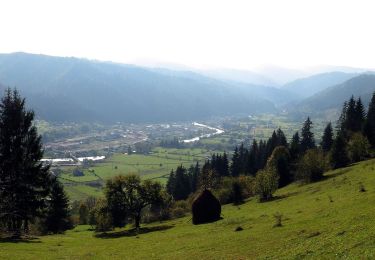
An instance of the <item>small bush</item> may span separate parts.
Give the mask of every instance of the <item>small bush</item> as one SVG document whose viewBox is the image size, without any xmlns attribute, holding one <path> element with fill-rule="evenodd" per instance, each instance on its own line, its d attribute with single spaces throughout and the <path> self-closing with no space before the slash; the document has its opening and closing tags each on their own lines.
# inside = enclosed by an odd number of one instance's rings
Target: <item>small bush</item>
<svg viewBox="0 0 375 260">
<path fill-rule="evenodd" d="M 275 219 L 275 223 L 273 227 L 281 227 L 282 225 L 283 215 L 280 213 L 278 212 L 273 215 Z"/>
<path fill-rule="evenodd" d="M 360 182 L 359 187 L 359 191 L 362 192 L 366 192 L 366 190 L 362 182 L 361 184 Z"/>
<path fill-rule="evenodd" d="M 262 201 L 266 201 L 271 199 L 274 192 L 277 190 L 278 186 L 279 177 L 276 172 L 277 171 L 273 168 L 268 167 L 263 170 L 261 170 L 257 173 L 255 178 L 254 187 L 256 192 L 259 196 L 259 200 Z"/>
<path fill-rule="evenodd" d="M 305 183 L 308 183 L 318 181 L 322 179 L 323 178 L 323 174 L 327 168 L 326 159 L 322 151 L 317 149 L 311 149 L 307 151 L 306 151 L 305 155 L 302 157 L 298 165 L 298 167 L 296 175 L 296 179 L 300 180 Z"/>
</svg>

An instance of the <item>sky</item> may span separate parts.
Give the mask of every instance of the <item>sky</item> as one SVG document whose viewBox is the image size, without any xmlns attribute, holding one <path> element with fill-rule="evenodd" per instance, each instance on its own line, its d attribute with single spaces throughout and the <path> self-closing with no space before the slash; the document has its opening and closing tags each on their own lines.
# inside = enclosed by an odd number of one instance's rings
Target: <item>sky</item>
<svg viewBox="0 0 375 260">
<path fill-rule="evenodd" d="M 19 51 L 60 56 L 72 56 L 93 59 L 138 64 L 167 63 L 180 64 L 197 68 L 222 68 L 250 69 L 267 65 L 273 65 L 291 68 L 300 68 L 321 65 L 332 65 L 369 68 L 375 68 L 375 35 L 374 31 L 375 19 L 375 1 L 317 0 L 308 1 L 304 0 L 229 0 L 225 1 L 215 0 L 135 0 L 131 1 L 121 0 L 86 1 L 82 0 L 0 0 L 0 54 Z"/>
</svg>

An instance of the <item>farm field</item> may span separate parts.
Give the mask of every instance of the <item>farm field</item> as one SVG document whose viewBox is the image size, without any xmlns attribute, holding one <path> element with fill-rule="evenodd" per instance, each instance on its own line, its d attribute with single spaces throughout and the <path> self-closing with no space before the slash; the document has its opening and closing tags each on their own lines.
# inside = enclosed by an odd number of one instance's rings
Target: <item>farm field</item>
<svg viewBox="0 0 375 260">
<path fill-rule="evenodd" d="M 165 184 L 171 170 L 182 164 L 183 166 L 187 167 L 198 162 L 203 163 L 213 152 L 205 149 L 181 149 L 161 148 L 154 148 L 151 154 L 146 155 L 134 154 L 130 155 L 120 154 L 115 154 L 103 162 L 94 164 L 94 166 L 83 169 L 84 176 L 73 176 L 72 172 L 74 168 L 70 167 L 62 168 L 63 172 L 60 176 L 61 181 L 65 184 L 66 189 L 71 200 L 77 200 L 82 199 L 88 196 L 101 196 L 101 189 L 98 184 L 102 183 L 107 179 L 119 175 L 123 175 L 131 173 L 139 174 L 143 179 L 153 179 Z"/>
<path fill-rule="evenodd" d="M 375 259 L 375 212 L 374 208 L 375 194 L 375 160 L 370 160 L 348 167 L 326 173 L 323 181 L 307 185 L 293 184 L 277 191 L 274 201 L 259 203 L 255 197 L 240 206 L 224 205 L 222 213 L 223 219 L 213 223 L 195 226 L 191 224 L 191 216 L 165 222 L 143 225 L 139 234 L 129 229 L 118 229 L 111 232 L 95 234 L 88 226 L 79 226 L 65 234 L 37 237 L 16 243 L 4 241 L 0 242 L 0 259 L 157 259 L 311 259 Z M 282 227 L 274 227 L 276 214 L 282 215 Z M 244 230 L 235 232 L 240 227 Z"/>
</svg>

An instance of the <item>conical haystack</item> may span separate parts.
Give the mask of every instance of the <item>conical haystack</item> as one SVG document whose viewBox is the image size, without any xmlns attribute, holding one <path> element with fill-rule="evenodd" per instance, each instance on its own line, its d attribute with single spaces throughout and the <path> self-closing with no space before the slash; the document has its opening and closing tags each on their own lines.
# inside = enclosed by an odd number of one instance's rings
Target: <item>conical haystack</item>
<svg viewBox="0 0 375 260">
<path fill-rule="evenodd" d="M 208 190 L 204 190 L 194 201 L 192 205 L 193 223 L 194 224 L 199 224 L 212 222 L 216 221 L 220 219 L 221 211 L 221 205 L 218 199 Z"/>
</svg>

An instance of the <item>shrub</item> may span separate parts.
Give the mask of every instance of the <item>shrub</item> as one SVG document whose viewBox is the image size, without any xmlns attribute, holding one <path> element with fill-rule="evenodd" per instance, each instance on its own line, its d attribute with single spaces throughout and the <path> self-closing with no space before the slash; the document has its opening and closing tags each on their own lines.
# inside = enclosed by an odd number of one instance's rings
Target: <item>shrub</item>
<svg viewBox="0 0 375 260">
<path fill-rule="evenodd" d="M 108 231 L 112 229 L 112 218 L 110 213 L 108 207 L 106 200 L 102 199 L 98 200 L 94 209 L 93 208 L 93 213 L 95 217 L 95 224 L 96 222 L 95 231 L 98 232 L 103 232 Z"/>
<path fill-rule="evenodd" d="M 312 182 L 317 181 L 323 178 L 323 174 L 324 172 L 327 168 L 326 160 L 322 151 L 317 149 L 311 149 L 306 151 L 306 152 L 299 162 L 297 171 L 296 175 L 296 179 L 300 180 L 305 183 L 309 183 Z"/>
<path fill-rule="evenodd" d="M 273 215 L 275 219 L 275 223 L 273 227 L 281 227 L 282 225 L 283 215 L 281 213 L 277 212 Z"/>
<path fill-rule="evenodd" d="M 279 177 L 279 187 L 283 187 L 292 182 L 293 179 L 290 173 L 290 155 L 288 149 L 284 146 L 277 146 L 273 151 L 271 155 L 267 161 L 267 166 L 270 167 L 275 168 Z"/>
<path fill-rule="evenodd" d="M 369 156 L 370 146 L 370 144 L 367 138 L 365 137 L 360 133 L 354 133 L 348 143 L 348 147 L 347 148 L 350 160 L 353 162 L 358 162 L 365 159 L 365 158 Z"/>
<path fill-rule="evenodd" d="M 78 168 L 76 168 L 74 169 L 72 175 L 73 173 L 73 176 L 77 177 L 84 176 L 84 172 L 80 169 Z"/>
<path fill-rule="evenodd" d="M 278 186 L 279 176 L 278 176 L 276 171 L 274 168 L 266 167 L 265 169 L 261 170 L 256 174 L 254 186 L 256 192 L 259 196 L 259 201 L 264 201 L 268 200 L 272 198 L 272 194 L 277 190 Z"/>
</svg>

